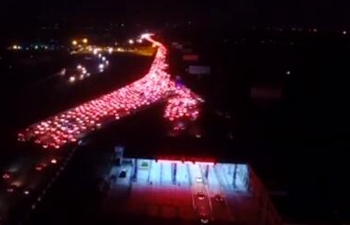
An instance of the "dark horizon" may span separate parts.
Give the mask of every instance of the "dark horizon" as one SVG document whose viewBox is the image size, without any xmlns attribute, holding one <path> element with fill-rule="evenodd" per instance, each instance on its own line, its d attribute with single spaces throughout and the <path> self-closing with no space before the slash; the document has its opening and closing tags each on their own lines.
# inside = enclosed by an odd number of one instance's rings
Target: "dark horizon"
<svg viewBox="0 0 350 225">
<path fill-rule="evenodd" d="M 26 28 L 20 26 L 24 24 L 28 27 L 33 26 L 39 26 L 46 23 L 51 24 L 57 23 L 63 26 L 70 26 L 86 24 L 121 23 L 137 23 L 151 25 L 168 22 L 177 22 L 188 21 L 199 22 L 203 24 L 225 24 L 235 26 L 267 25 L 274 26 L 313 26 L 321 28 L 346 29 L 350 24 L 350 16 L 346 10 L 350 4 L 346 2 L 339 4 L 331 4 L 325 1 L 320 1 L 310 0 L 306 2 L 302 1 L 294 1 L 290 0 L 281 2 L 276 0 L 263 1 L 251 0 L 246 1 L 238 0 L 232 2 L 216 1 L 195 2 L 179 1 L 170 2 L 158 0 L 148 3 L 138 0 L 124 2 L 120 2 L 108 0 L 98 1 L 81 1 L 77 0 L 69 1 L 48 1 L 35 0 L 31 1 L 19 0 L 13 1 L 5 0 L 0 2 L 0 26 L 4 27 L 10 30 L 21 30 Z"/>
</svg>

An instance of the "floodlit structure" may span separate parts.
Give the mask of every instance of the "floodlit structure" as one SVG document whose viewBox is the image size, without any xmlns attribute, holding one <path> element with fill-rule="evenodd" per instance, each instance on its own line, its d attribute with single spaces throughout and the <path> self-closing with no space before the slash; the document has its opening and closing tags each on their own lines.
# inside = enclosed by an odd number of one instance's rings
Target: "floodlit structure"
<svg viewBox="0 0 350 225">
<path fill-rule="evenodd" d="M 109 187 L 104 210 L 108 211 L 112 210 L 118 219 L 120 215 L 128 215 L 127 219 L 131 224 L 138 223 L 131 218 L 138 218 L 142 221 L 151 223 L 154 218 L 161 219 L 166 223 L 177 219 L 189 224 L 205 224 L 209 223 L 220 224 L 250 224 L 281 225 L 281 220 L 261 183 L 251 168 L 248 164 L 223 163 L 210 159 L 183 158 L 179 159 L 173 158 L 129 158 L 124 156 L 120 162 L 111 168 L 106 183 Z"/>
<path fill-rule="evenodd" d="M 177 85 L 175 81 L 171 79 L 169 74 L 164 70 L 167 68 L 166 60 L 167 50 L 164 45 L 152 39 L 151 34 L 146 34 L 141 37 L 150 42 L 158 48 L 153 62 L 148 73 L 142 78 L 126 86 L 76 107 L 37 123 L 25 129 L 25 131 L 18 134 L 18 141 L 32 141 L 40 145 L 44 148 L 59 148 L 65 144 L 75 142 L 82 138 L 89 133 L 112 121 L 117 120 L 134 113 L 159 101 L 167 100 L 167 104 L 164 117 L 171 121 L 184 118 L 195 120 L 199 114 L 199 102 L 203 100 L 186 87 Z M 74 83 L 75 79 L 69 81 Z"/>
</svg>

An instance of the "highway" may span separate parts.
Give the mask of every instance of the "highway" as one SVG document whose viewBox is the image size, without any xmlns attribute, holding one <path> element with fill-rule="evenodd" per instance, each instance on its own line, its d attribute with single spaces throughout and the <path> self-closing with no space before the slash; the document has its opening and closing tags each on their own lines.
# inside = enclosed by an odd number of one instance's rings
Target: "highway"
<svg viewBox="0 0 350 225">
<path fill-rule="evenodd" d="M 58 149 L 68 143 L 72 143 L 76 142 L 91 132 L 112 121 L 117 120 L 134 113 L 157 102 L 166 100 L 167 104 L 164 115 L 165 118 L 171 121 L 185 117 L 194 120 L 199 117 L 199 110 L 198 106 L 199 102 L 204 100 L 200 98 L 189 89 L 182 85 L 178 85 L 170 78 L 170 74 L 166 73 L 167 64 L 165 63 L 167 50 L 162 44 L 152 39 L 150 34 L 145 34 L 142 37 L 158 47 L 154 60 L 147 74 L 142 78 L 124 87 L 86 103 L 37 123 L 27 128 L 18 134 L 18 141 L 32 141 L 40 145 L 44 148 L 54 148 Z"/>
<path fill-rule="evenodd" d="M 0 218 L 5 222 L 12 223 L 16 223 L 24 220 L 31 210 L 35 209 L 37 203 L 41 201 L 50 187 L 57 178 L 61 168 L 63 167 L 64 162 L 63 160 L 64 154 L 58 154 L 54 152 L 47 154 L 41 154 L 29 152 L 18 157 L 18 158 L 7 165 L 1 175 L 0 186 Z"/>
<path fill-rule="evenodd" d="M 58 149 L 70 143 L 82 144 L 81 139 L 91 132 L 102 128 L 110 123 L 130 115 L 161 101 L 166 101 L 166 107 L 164 113 L 164 118 L 170 121 L 175 121 L 182 118 L 193 120 L 197 119 L 199 115 L 199 104 L 202 99 L 185 86 L 177 84 L 166 71 L 167 66 L 165 62 L 167 50 L 162 44 L 152 39 L 151 34 L 147 34 L 142 37 L 158 48 L 148 73 L 143 77 L 128 85 L 78 106 L 31 125 L 18 134 L 18 141 L 29 141 L 37 144 L 44 148 Z M 28 155 L 23 154 L 1 170 L 0 193 L 0 223 L 15 223 L 24 221 L 42 200 L 47 192 L 64 169 L 73 155 L 77 147 L 60 151 L 34 152 L 26 151 Z M 159 168 L 163 173 L 151 178 L 155 183 L 172 185 L 172 164 L 160 165 L 155 162 L 155 169 Z M 149 183 L 148 177 L 141 175 L 149 172 L 140 170 L 138 174 L 140 183 Z M 84 67 L 80 66 L 82 73 L 86 74 Z M 127 177 L 131 177 L 129 172 Z M 127 171 L 131 169 L 126 167 Z"/>
</svg>

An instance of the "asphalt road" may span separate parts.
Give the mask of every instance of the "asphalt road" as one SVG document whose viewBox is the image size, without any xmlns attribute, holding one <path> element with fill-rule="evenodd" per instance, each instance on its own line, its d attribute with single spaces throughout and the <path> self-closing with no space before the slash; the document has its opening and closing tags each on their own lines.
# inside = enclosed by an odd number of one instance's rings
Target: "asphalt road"
<svg viewBox="0 0 350 225">
<path fill-rule="evenodd" d="M 7 122 L 9 124 L 3 127 L 8 129 L 7 133 L 13 134 L 12 138 L 3 141 L 4 150 L 1 154 L 0 167 L 0 221 L 5 224 L 25 220 L 28 215 L 36 209 L 49 191 L 56 179 L 67 165 L 72 156 L 72 148 L 68 147 L 59 151 L 46 151 L 27 144 L 20 144 L 15 142 L 15 132 L 18 128 L 59 111 L 63 110 L 70 106 L 79 104 L 87 99 L 92 98 L 121 86 L 137 78 L 149 67 L 149 58 L 145 57 L 136 57 L 129 55 L 113 56 L 110 62 L 110 68 L 103 73 L 95 74 L 88 79 L 71 84 L 67 80 L 57 74 L 51 75 L 19 91 L 16 95 L 9 110 L 12 115 Z M 2 176 L 8 171 L 12 178 L 3 179 Z M 74 59 L 72 65 L 83 59 Z M 55 163 L 51 163 L 51 159 L 56 159 Z M 139 67 L 134 67 L 136 63 Z"/>
</svg>

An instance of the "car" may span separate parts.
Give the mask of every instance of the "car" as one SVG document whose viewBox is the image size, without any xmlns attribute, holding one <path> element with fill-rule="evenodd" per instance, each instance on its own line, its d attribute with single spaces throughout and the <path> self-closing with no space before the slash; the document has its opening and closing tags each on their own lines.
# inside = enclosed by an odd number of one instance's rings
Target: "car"
<svg viewBox="0 0 350 225">
<path fill-rule="evenodd" d="M 13 185 L 8 186 L 6 189 L 7 192 L 10 193 L 14 193 L 18 191 L 20 187 L 17 185 L 11 184 Z"/>
<path fill-rule="evenodd" d="M 60 71 L 60 75 L 64 76 L 65 74 L 66 76 L 66 69 L 64 68 Z"/>
<path fill-rule="evenodd" d="M 217 194 L 216 193 L 215 197 L 214 197 L 217 202 L 223 202 L 224 200 L 224 199 L 221 195 Z"/>
<path fill-rule="evenodd" d="M 23 191 L 22 191 L 25 196 L 32 196 L 38 191 L 36 191 L 32 188 L 28 187 L 30 188 L 23 188 Z"/>
<path fill-rule="evenodd" d="M 12 173 L 8 171 L 6 171 L 2 176 L 2 177 L 4 180 L 8 180 L 12 178 L 13 177 L 13 173 Z"/>
<path fill-rule="evenodd" d="M 125 178 L 126 176 L 126 170 L 122 170 L 119 175 L 119 178 Z"/>
<path fill-rule="evenodd" d="M 13 172 L 8 170 L 4 172 L 2 176 L 2 179 L 7 182 L 11 181 L 12 180 L 18 176 L 18 173 L 17 172 Z"/>
<path fill-rule="evenodd" d="M 201 224 L 208 224 L 210 222 L 210 218 L 206 215 L 200 215 L 200 220 Z"/>
<path fill-rule="evenodd" d="M 200 200 L 202 200 L 206 197 L 205 196 L 203 192 L 198 192 L 197 194 L 197 198 Z"/>
<path fill-rule="evenodd" d="M 202 177 L 196 177 L 196 182 L 198 183 L 202 183 L 203 181 Z"/>
<path fill-rule="evenodd" d="M 35 170 L 37 171 L 41 171 L 45 169 L 48 165 L 47 163 L 40 163 L 36 165 Z"/>
</svg>

